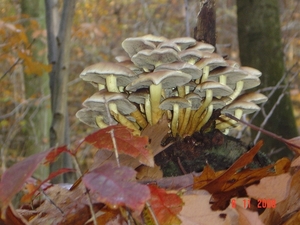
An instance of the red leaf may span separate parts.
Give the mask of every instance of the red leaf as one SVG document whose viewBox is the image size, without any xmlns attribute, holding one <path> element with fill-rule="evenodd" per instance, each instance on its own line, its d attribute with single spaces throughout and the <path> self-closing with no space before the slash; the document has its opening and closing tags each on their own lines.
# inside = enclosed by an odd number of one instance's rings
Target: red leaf
<svg viewBox="0 0 300 225">
<path fill-rule="evenodd" d="M 133 136 L 131 130 L 124 126 L 120 125 L 113 125 L 115 126 L 110 126 L 104 129 L 102 129 L 86 137 L 85 141 L 100 149 L 107 149 L 113 151 L 114 148 L 111 136 L 111 133 L 113 130 L 119 155 L 121 153 L 126 154 L 138 159 L 142 163 L 149 166 L 154 166 L 154 161 L 152 152 L 145 147 L 148 145 L 148 137 Z"/>
<path fill-rule="evenodd" d="M 43 181 L 32 191 L 29 193 L 23 196 L 21 200 L 23 202 L 28 202 L 32 197 L 37 190 L 44 184 L 48 181 L 61 174 L 71 172 L 75 172 L 76 170 L 68 168 L 63 168 L 61 169 L 60 169 L 52 173 Z"/>
<path fill-rule="evenodd" d="M 1 179 L 0 186 L 0 204 L 1 202 L 3 208 L 7 206 L 11 200 L 15 195 L 17 193 L 21 190 L 26 180 L 30 177 L 31 177 L 34 172 L 40 163 L 50 154 L 54 151 L 56 151 L 56 148 L 53 149 L 53 148 L 46 151 L 36 154 L 30 156 L 22 161 L 15 164 L 4 172 Z"/>
<path fill-rule="evenodd" d="M 67 147 L 66 144 L 65 146 L 61 146 L 56 148 L 52 148 L 54 149 L 48 154 L 46 158 L 46 162 L 44 163 L 51 163 L 55 161 L 58 155 L 59 155 L 63 152 L 67 152 L 67 153 L 71 154 L 71 153 Z"/>
<path fill-rule="evenodd" d="M 150 192 L 147 186 L 135 182 L 136 171 L 129 167 L 121 166 L 123 167 L 116 167 L 112 164 L 108 163 L 102 166 L 95 169 L 89 172 L 83 176 L 82 180 L 86 187 L 91 190 L 91 192 L 96 194 L 98 201 L 104 203 L 113 208 L 124 206 L 136 211 L 141 212 L 143 208 L 145 203 L 150 197 Z"/>
<path fill-rule="evenodd" d="M 149 185 L 150 190 L 151 194 L 151 198 L 149 201 L 151 208 L 152 209 L 159 224 L 164 225 L 170 225 L 181 224 L 180 220 L 177 218 L 177 214 L 182 210 L 183 202 L 181 198 L 176 194 L 172 193 L 167 193 L 165 190 L 152 185 Z"/>
</svg>

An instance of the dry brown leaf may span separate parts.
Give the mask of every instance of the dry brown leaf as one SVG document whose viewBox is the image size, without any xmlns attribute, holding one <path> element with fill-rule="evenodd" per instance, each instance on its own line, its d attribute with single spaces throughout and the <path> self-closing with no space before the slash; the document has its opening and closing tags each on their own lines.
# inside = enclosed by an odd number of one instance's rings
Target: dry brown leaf
<svg viewBox="0 0 300 225">
<path fill-rule="evenodd" d="M 168 145 L 163 147 L 161 145 L 162 139 L 167 135 L 170 130 L 170 129 L 168 126 L 168 120 L 165 114 L 159 121 L 159 122 L 152 126 L 149 125 L 142 131 L 141 136 L 146 136 L 149 138 L 150 146 L 149 144 L 150 147 L 153 151 L 153 155 L 155 156 L 166 148 L 168 147 Z"/>
<path fill-rule="evenodd" d="M 193 191 L 182 196 L 183 201 L 185 203 L 182 210 L 178 216 L 181 220 L 183 225 L 238 225 L 238 214 L 236 210 L 229 207 L 223 211 L 212 211 L 210 207 L 212 206 L 209 203 L 211 196 L 207 191 L 203 190 L 199 190 L 197 191 Z"/>
<path fill-rule="evenodd" d="M 294 214 L 288 221 L 283 224 L 284 225 L 299 225 L 300 223 L 300 212 L 298 212 Z"/>
<path fill-rule="evenodd" d="M 200 176 L 194 178 L 194 182 L 193 189 L 198 190 L 200 189 L 216 178 L 217 176 L 213 169 L 207 164 L 204 168 Z"/>
<path fill-rule="evenodd" d="M 257 212 L 254 212 L 244 208 L 244 207 L 238 205 L 237 204 L 236 209 L 239 215 L 239 219 L 238 220 L 240 225 L 264 225 L 260 218 Z"/>
<path fill-rule="evenodd" d="M 288 173 L 287 172 L 289 171 L 291 164 L 290 160 L 287 158 L 282 158 L 280 159 L 276 162 L 274 167 L 276 172 L 276 174 Z"/>
<path fill-rule="evenodd" d="M 148 180 L 161 179 L 163 177 L 163 173 L 160 167 L 161 166 L 154 165 L 154 167 L 150 167 L 143 165 L 142 165 L 137 168 L 136 167 L 137 174 L 136 176 L 137 180 Z"/>
<path fill-rule="evenodd" d="M 274 219 L 276 216 L 276 223 L 279 224 L 282 220 L 282 218 L 288 218 L 291 216 L 300 209 L 300 200 L 299 202 L 300 196 L 300 171 L 299 171 L 294 174 L 293 174 L 291 179 L 290 180 L 290 187 L 287 198 L 277 204 L 275 209 L 267 209 L 259 216 L 266 225 L 273 225 L 274 223 Z M 276 186 L 271 189 L 272 191 L 277 188 L 276 187 Z"/>
<path fill-rule="evenodd" d="M 259 184 L 257 185 L 252 185 L 246 188 L 247 193 L 249 197 L 251 197 L 255 199 L 275 199 L 277 204 L 287 198 L 290 184 L 291 180 L 291 175 L 287 173 L 283 174 L 282 174 L 275 176 L 266 177 L 261 179 Z"/>
</svg>

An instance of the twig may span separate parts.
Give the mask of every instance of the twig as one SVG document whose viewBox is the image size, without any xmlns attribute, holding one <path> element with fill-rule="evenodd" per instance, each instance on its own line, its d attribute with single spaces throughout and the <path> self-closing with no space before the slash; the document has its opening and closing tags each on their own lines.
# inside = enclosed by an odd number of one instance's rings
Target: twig
<svg viewBox="0 0 300 225">
<path fill-rule="evenodd" d="M 86 186 L 84 186 L 87 194 L 89 209 L 90 209 L 91 215 L 94 225 L 95 225 L 99 224 L 97 222 L 95 213 L 93 209 L 93 205 L 89 190 L 88 190 Z M 83 175 L 82 171 L 79 165 L 77 158 L 75 154 L 72 154 L 73 156 L 75 167 L 77 172 L 79 173 L 80 177 L 84 176 Z M 82 143 L 81 141 L 80 145 Z"/>
<path fill-rule="evenodd" d="M 245 121 L 241 120 L 230 114 L 226 113 L 225 116 L 236 121 L 244 124 L 255 130 L 265 134 L 266 135 L 284 143 L 289 146 L 296 148 L 300 148 L 300 146 L 289 141 L 289 140 L 282 137 L 264 129 L 260 127 L 254 125 Z"/>
<path fill-rule="evenodd" d="M 150 202 L 146 202 L 146 206 L 148 209 L 153 219 L 154 225 L 159 225 L 159 224 L 155 215 L 150 204 L 148 203 Z"/>
<path fill-rule="evenodd" d="M 269 112 L 266 116 L 263 122 L 260 127 L 262 127 L 263 128 L 266 124 L 273 114 L 276 108 L 280 103 L 282 98 L 283 98 L 288 87 L 290 82 L 297 76 L 298 76 L 298 73 L 295 73 L 289 82 L 284 89 L 283 89 L 281 94 L 278 98 L 276 102 L 273 106 Z M 259 131 L 256 136 L 254 140 L 254 142 L 255 144 L 258 140 L 260 136 L 261 132 Z"/>
</svg>

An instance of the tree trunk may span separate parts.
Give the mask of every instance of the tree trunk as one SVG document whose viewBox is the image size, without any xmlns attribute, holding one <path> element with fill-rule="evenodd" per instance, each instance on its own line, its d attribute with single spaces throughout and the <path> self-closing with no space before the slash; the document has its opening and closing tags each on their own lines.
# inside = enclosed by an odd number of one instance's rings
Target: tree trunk
<svg viewBox="0 0 300 225">
<path fill-rule="evenodd" d="M 194 38 L 198 41 L 203 41 L 203 42 L 211 44 L 211 45 L 216 46 L 216 20 L 215 5 L 215 1 L 213 0 L 200 0 L 200 9 L 197 20 L 197 24 L 194 30 Z"/>
<path fill-rule="evenodd" d="M 278 0 L 237 0 L 238 28 L 238 34 L 240 53 L 240 58 L 243 65 L 253 67 L 258 69 L 262 72 L 260 88 L 275 86 L 284 74 L 285 72 L 281 39 Z M 268 130 L 286 138 L 291 138 L 297 136 L 297 132 L 290 99 L 288 93 L 287 93 L 276 108 L 265 127 Z M 276 155 L 274 159 L 292 154 L 282 143 L 281 143 L 263 135 L 261 137 L 264 141 L 264 151 L 269 152 L 273 149 L 277 149 L 283 147 L 285 150 Z M 268 114 L 280 95 L 282 90 L 278 89 L 275 93 L 268 101 L 265 107 L 266 114 Z M 254 123 L 259 126 L 265 118 L 261 112 L 258 117 L 255 118 Z"/>
<path fill-rule="evenodd" d="M 47 32 L 48 36 L 49 62 L 51 62 L 53 66 L 50 76 L 51 102 L 52 116 L 53 116 L 50 131 L 50 146 L 54 147 L 62 145 L 68 145 L 69 143 L 68 128 L 69 130 L 68 122 L 67 99 L 67 87 L 69 68 L 71 29 L 72 21 L 75 9 L 75 0 L 64 0 L 62 14 L 59 27 L 58 34 L 56 34 L 55 26 L 56 21 L 54 20 L 57 18 L 54 14 L 57 9 L 57 0 L 45 0 L 46 8 Z M 60 157 L 57 161 L 50 165 L 50 172 L 53 172 L 61 168 L 71 166 L 71 157 L 65 154 Z M 53 182 L 57 183 L 64 182 L 70 182 L 73 180 L 71 176 L 61 176 L 54 179 Z"/>
<path fill-rule="evenodd" d="M 28 121 L 26 128 L 27 138 L 25 149 L 25 157 L 45 150 L 49 147 L 47 141 L 44 141 L 49 138 L 50 115 L 51 114 L 49 106 L 51 101 L 46 100 L 41 102 L 40 106 L 32 106 L 25 120 Z M 44 97 L 50 93 L 48 84 L 49 80 L 47 73 L 37 76 L 34 74 L 25 77 L 25 83 L 26 99 L 30 98 L 35 95 L 36 96 Z M 38 0 L 22 0 L 21 3 L 21 8 L 22 14 L 25 14 L 36 20 L 38 20 L 41 27 L 45 27 L 44 19 L 44 5 Z M 32 46 L 33 57 L 39 61 L 46 64 L 46 57 L 43 58 L 38 55 L 39 51 L 45 48 L 45 44 L 38 40 L 36 40 Z M 38 169 L 35 174 L 36 177 L 43 179 L 47 177 L 49 172 L 47 167 L 43 166 Z M 29 25 L 29 21 L 26 21 L 24 26 Z M 31 34 L 28 34 L 28 37 L 31 37 Z"/>
</svg>

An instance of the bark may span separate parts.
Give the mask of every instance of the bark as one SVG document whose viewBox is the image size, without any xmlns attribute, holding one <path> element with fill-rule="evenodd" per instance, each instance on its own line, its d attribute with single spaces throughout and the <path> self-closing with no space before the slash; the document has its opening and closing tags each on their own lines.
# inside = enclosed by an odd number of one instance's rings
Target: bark
<svg viewBox="0 0 300 225">
<path fill-rule="evenodd" d="M 237 0 L 238 28 L 238 35 L 240 52 L 241 64 L 259 69 L 262 73 L 260 88 L 275 86 L 284 74 L 285 72 L 280 29 L 279 8 L 277 0 Z M 272 115 L 265 127 L 268 130 L 286 138 L 291 138 L 297 136 L 297 132 L 290 99 L 288 94 L 286 94 Z M 285 146 L 281 143 L 263 135 L 261 137 L 265 143 L 263 149 L 267 152 L 274 148 L 277 149 Z M 267 114 L 276 102 L 282 90 L 278 90 L 269 100 L 265 108 Z M 258 117 L 254 120 L 254 124 L 259 126 L 264 119 L 264 117 L 261 112 Z M 274 159 L 291 154 L 289 150 L 285 150 L 276 156 Z"/>
<path fill-rule="evenodd" d="M 67 86 L 69 70 L 70 50 L 71 29 L 72 21 L 75 9 L 75 0 L 65 0 L 63 3 L 63 8 L 58 33 L 56 36 L 55 24 L 56 23 L 54 14 L 57 6 L 57 1 L 53 0 L 45 0 L 46 8 L 47 12 L 46 15 L 47 27 L 49 56 L 48 57 L 53 66 L 53 70 L 50 74 L 51 103 L 52 115 L 52 122 L 50 130 L 50 146 L 53 147 L 69 144 L 68 129 L 69 129 L 68 125 L 67 92 Z M 54 163 L 50 165 L 50 173 L 64 167 L 70 167 L 71 158 L 67 155 L 63 155 Z M 72 177 L 68 176 L 60 176 L 52 181 L 58 183 L 63 182 L 68 182 L 72 181 Z"/>
<path fill-rule="evenodd" d="M 208 43 L 214 46 L 216 45 L 216 20 L 215 5 L 215 1 L 213 0 L 200 0 L 200 9 L 197 20 L 197 24 L 194 30 L 194 38 L 198 41 L 204 41 L 202 42 Z"/>
</svg>

